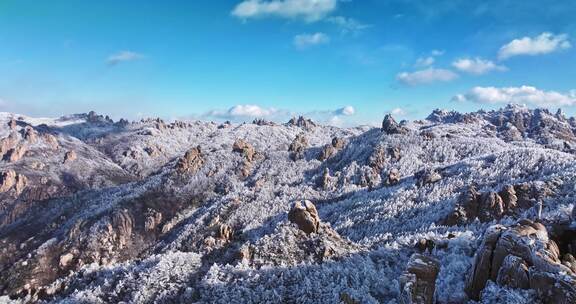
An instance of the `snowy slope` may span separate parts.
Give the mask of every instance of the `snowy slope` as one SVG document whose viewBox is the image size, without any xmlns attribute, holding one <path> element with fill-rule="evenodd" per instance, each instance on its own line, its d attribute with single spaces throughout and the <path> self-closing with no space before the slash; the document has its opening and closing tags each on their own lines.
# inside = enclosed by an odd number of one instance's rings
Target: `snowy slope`
<svg viewBox="0 0 576 304">
<path fill-rule="evenodd" d="M 475 220 L 463 225 L 445 225 L 461 194 L 473 183 L 480 192 L 500 191 L 506 185 L 530 185 L 543 203 L 543 217 L 551 222 L 569 219 L 574 204 L 576 188 L 575 120 L 558 114 L 512 106 L 497 111 L 468 113 L 436 111 L 425 120 L 403 123 L 404 134 L 388 134 L 376 128 L 363 127 L 344 129 L 326 126 L 303 127 L 294 125 L 219 124 L 199 121 L 166 123 L 158 119 L 116 123 L 92 112 L 58 119 L 37 119 L 0 114 L 1 136 L 23 131 L 28 124 L 37 130 L 40 140 L 28 144 L 28 152 L 17 162 L 2 161 L 0 170 L 12 170 L 29 178 L 26 187 L 19 195 L 12 190 L 0 194 L 0 269 L 0 301 L 75 303 L 180 303 L 337 303 L 351 298 L 358 303 L 396 303 L 399 292 L 399 278 L 419 239 L 432 239 L 439 245 L 430 254 L 442 264 L 436 284 L 437 303 L 460 303 L 468 301 L 464 283 L 485 229 L 495 223 L 513 223 L 519 218 L 533 218 L 537 212 L 534 206 L 486 223 Z M 322 224 L 321 232 L 308 235 L 289 222 L 287 215 L 294 201 L 308 198 L 316 205 Z M 510 301 L 539 301 L 533 293 L 506 289 L 496 285 L 487 287 L 483 301 L 489 303 L 505 293 Z M 198 171 L 178 172 L 180 159 L 190 148 L 201 146 L 201 160 Z M 245 177 L 242 173 L 247 159 L 232 148 L 238 138 L 252 145 L 256 152 Z M 301 159 L 293 160 L 288 148 L 301 132 L 309 142 Z M 327 160 L 317 160 L 335 136 L 346 143 Z M 422 183 L 422 171 L 434 169 L 442 178 L 434 183 Z M 51 150 L 42 140 L 43 133 L 55 135 L 60 147 Z M 399 172 L 400 182 L 389 185 L 384 181 L 392 170 Z M 333 183 L 329 188 L 318 184 L 327 168 Z M 76 151 L 77 159 L 63 163 L 67 151 Z M 222 238 L 219 229 L 225 226 L 233 230 L 230 237 Z M 19 121 L 16 129 L 9 129 L 11 117 Z M 42 170 L 35 169 L 34 163 L 42 163 Z M 53 193 L 38 197 L 37 192 Z"/>
</svg>

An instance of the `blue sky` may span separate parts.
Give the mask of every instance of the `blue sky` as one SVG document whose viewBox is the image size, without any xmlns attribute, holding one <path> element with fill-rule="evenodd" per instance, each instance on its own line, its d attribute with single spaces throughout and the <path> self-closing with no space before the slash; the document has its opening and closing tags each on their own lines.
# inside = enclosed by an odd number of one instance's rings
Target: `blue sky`
<svg viewBox="0 0 576 304">
<path fill-rule="evenodd" d="M 571 1 L 461 0 L 208 0 L 186 1 L 107 0 L 93 1 L 63 0 L 49 1 L 1 0 L 0 8 L 0 110 L 32 115 L 51 116 L 94 110 L 115 117 L 160 116 L 166 118 L 188 117 L 219 120 L 246 120 L 256 116 L 279 120 L 295 114 L 305 114 L 323 122 L 344 125 L 379 122 L 385 113 L 392 112 L 400 118 L 423 118 L 436 107 L 464 111 L 497 108 L 511 102 L 555 109 L 561 107 L 569 114 L 576 115 L 576 21 L 576 4 Z"/>
</svg>

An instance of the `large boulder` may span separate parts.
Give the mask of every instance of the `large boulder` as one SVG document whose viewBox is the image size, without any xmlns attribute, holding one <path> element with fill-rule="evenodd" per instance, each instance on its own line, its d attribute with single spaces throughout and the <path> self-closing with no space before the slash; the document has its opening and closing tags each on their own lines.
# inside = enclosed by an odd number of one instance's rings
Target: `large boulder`
<svg viewBox="0 0 576 304">
<path fill-rule="evenodd" d="M 65 153 L 63 163 L 66 164 L 73 162 L 77 159 L 77 154 L 74 150 L 70 150 Z"/>
<path fill-rule="evenodd" d="M 309 234 L 312 233 L 317 233 L 319 228 L 320 223 L 320 219 L 317 210 L 315 206 L 310 200 L 304 200 L 295 202 L 293 206 L 288 215 L 290 222 L 294 223 L 303 231 Z"/>
<path fill-rule="evenodd" d="M 414 253 L 410 258 L 406 269 L 399 279 L 400 286 L 399 303 L 404 304 L 430 304 L 434 303 L 435 284 L 437 276 L 440 270 L 440 263 L 434 258 L 418 253 Z"/>
<path fill-rule="evenodd" d="M 319 156 L 318 155 L 318 160 L 323 161 L 328 159 L 335 155 L 335 154 L 345 146 L 345 142 L 343 138 L 333 137 L 331 143 L 324 146 Z"/>
<path fill-rule="evenodd" d="M 399 170 L 394 168 L 395 169 L 392 169 L 388 172 L 387 177 L 385 181 L 385 184 L 389 186 L 394 185 L 400 182 L 401 176 Z"/>
<path fill-rule="evenodd" d="M 194 173 L 200 169 L 204 163 L 204 160 L 200 146 L 192 148 L 186 152 L 184 156 L 180 158 L 176 164 L 176 168 L 179 173 Z"/>
<path fill-rule="evenodd" d="M 466 282 L 466 291 L 472 299 L 478 300 L 481 292 L 489 280 L 503 286 L 525 289 L 533 289 L 541 296 L 545 303 L 576 303 L 576 274 L 560 260 L 561 253 L 559 247 L 549 236 L 546 227 L 540 223 L 524 219 L 520 221 L 515 226 L 509 227 L 498 225 L 490 227 L 486 232 L 482 243 L 476 253 L 471 273 Z"/>
</svg>

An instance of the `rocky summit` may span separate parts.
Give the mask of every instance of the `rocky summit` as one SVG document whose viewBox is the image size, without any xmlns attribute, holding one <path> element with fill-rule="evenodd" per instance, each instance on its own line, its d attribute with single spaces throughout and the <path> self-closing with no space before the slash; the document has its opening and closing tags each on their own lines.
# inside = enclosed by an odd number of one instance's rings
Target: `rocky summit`
<svg viewBox="0 0 576 304">
<path fill-rule="evenodd" d="M 341 128 L 321 125 L 301 116 L 283 124 L 259 119 L 242 124 L 195 121 L 167 121 L 157 118 L 118 122 L 93 112 L 47 120 L 0 112 L 0 303 L 485 303 L 576 303 L 576 119 L 546 110 L 509 106 L 499 110 L 464 113 L 436 110 L 423 120 L 398 122 L 390 115 L 383 117 L 382 125 Z"/>
</svg>

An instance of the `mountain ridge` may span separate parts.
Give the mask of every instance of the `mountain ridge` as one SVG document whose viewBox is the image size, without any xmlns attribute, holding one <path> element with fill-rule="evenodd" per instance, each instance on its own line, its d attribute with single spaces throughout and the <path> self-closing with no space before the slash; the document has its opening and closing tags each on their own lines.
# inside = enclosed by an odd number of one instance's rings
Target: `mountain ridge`
<svg viewBox="0 0 576 304">
<path fill-rule="evenodd" d="M 436 110 L 424 120 L 398 123 L 391 116 L 384 119 L 382 128 L 322 126 L 302 118 L 286 124 L 256 123 L 235 124 L 194 121 L 165 122 L 160 119 L 144 119 L 138 122 L 115 121 L 93 112 L 56 119 L 29 119 L 8 114 L 0 115 L 1 172 L 15 172 L 2 177 L 0 200 L 0 240 L 5 248 L 0 251 L 0 300 L 31 302 L 205 302 L 209 303 L 286 301 L 332 303 L 345 300 L 368 303 L 401 301 L 403 290 L 400 278 L 422 238 L 437 245 L 427 254 L 439 262 L 434 298 L 440 303 L 461 302 L 472 298 L 466 291 L 466 274 L 473 266 L 475 253 L 487 228 L 495 224 L 509 226 L 524 218 L 537 219 L 539 201 L 545 205 L 540 215 L 550 232 L 555 224 L 571 222 L 576 175 L 576 120 L 547 110 L 511 106 L 498 110 L 461 113 Z M 519 197 L 526 197 L 527 206 L 510 208 L 510 214 L 496 213 L 493 201 L 482 198 L 475 204 L 490 204 L 488 221 L 458 217 L 459 224 L 446 224 L 471 184 L 486 197 L 511 185 Z M 318 231 L 308 235 L 289 222 L 288 213 L 299 200 L 310 200 L 318 211 Z M 483 299 L 491 299 L 497 291 L 515 297 L 518 290 L 488 284 Z M 537 292 L 521 296 L 527 302 L 542 300 Z"/>
</svg>

